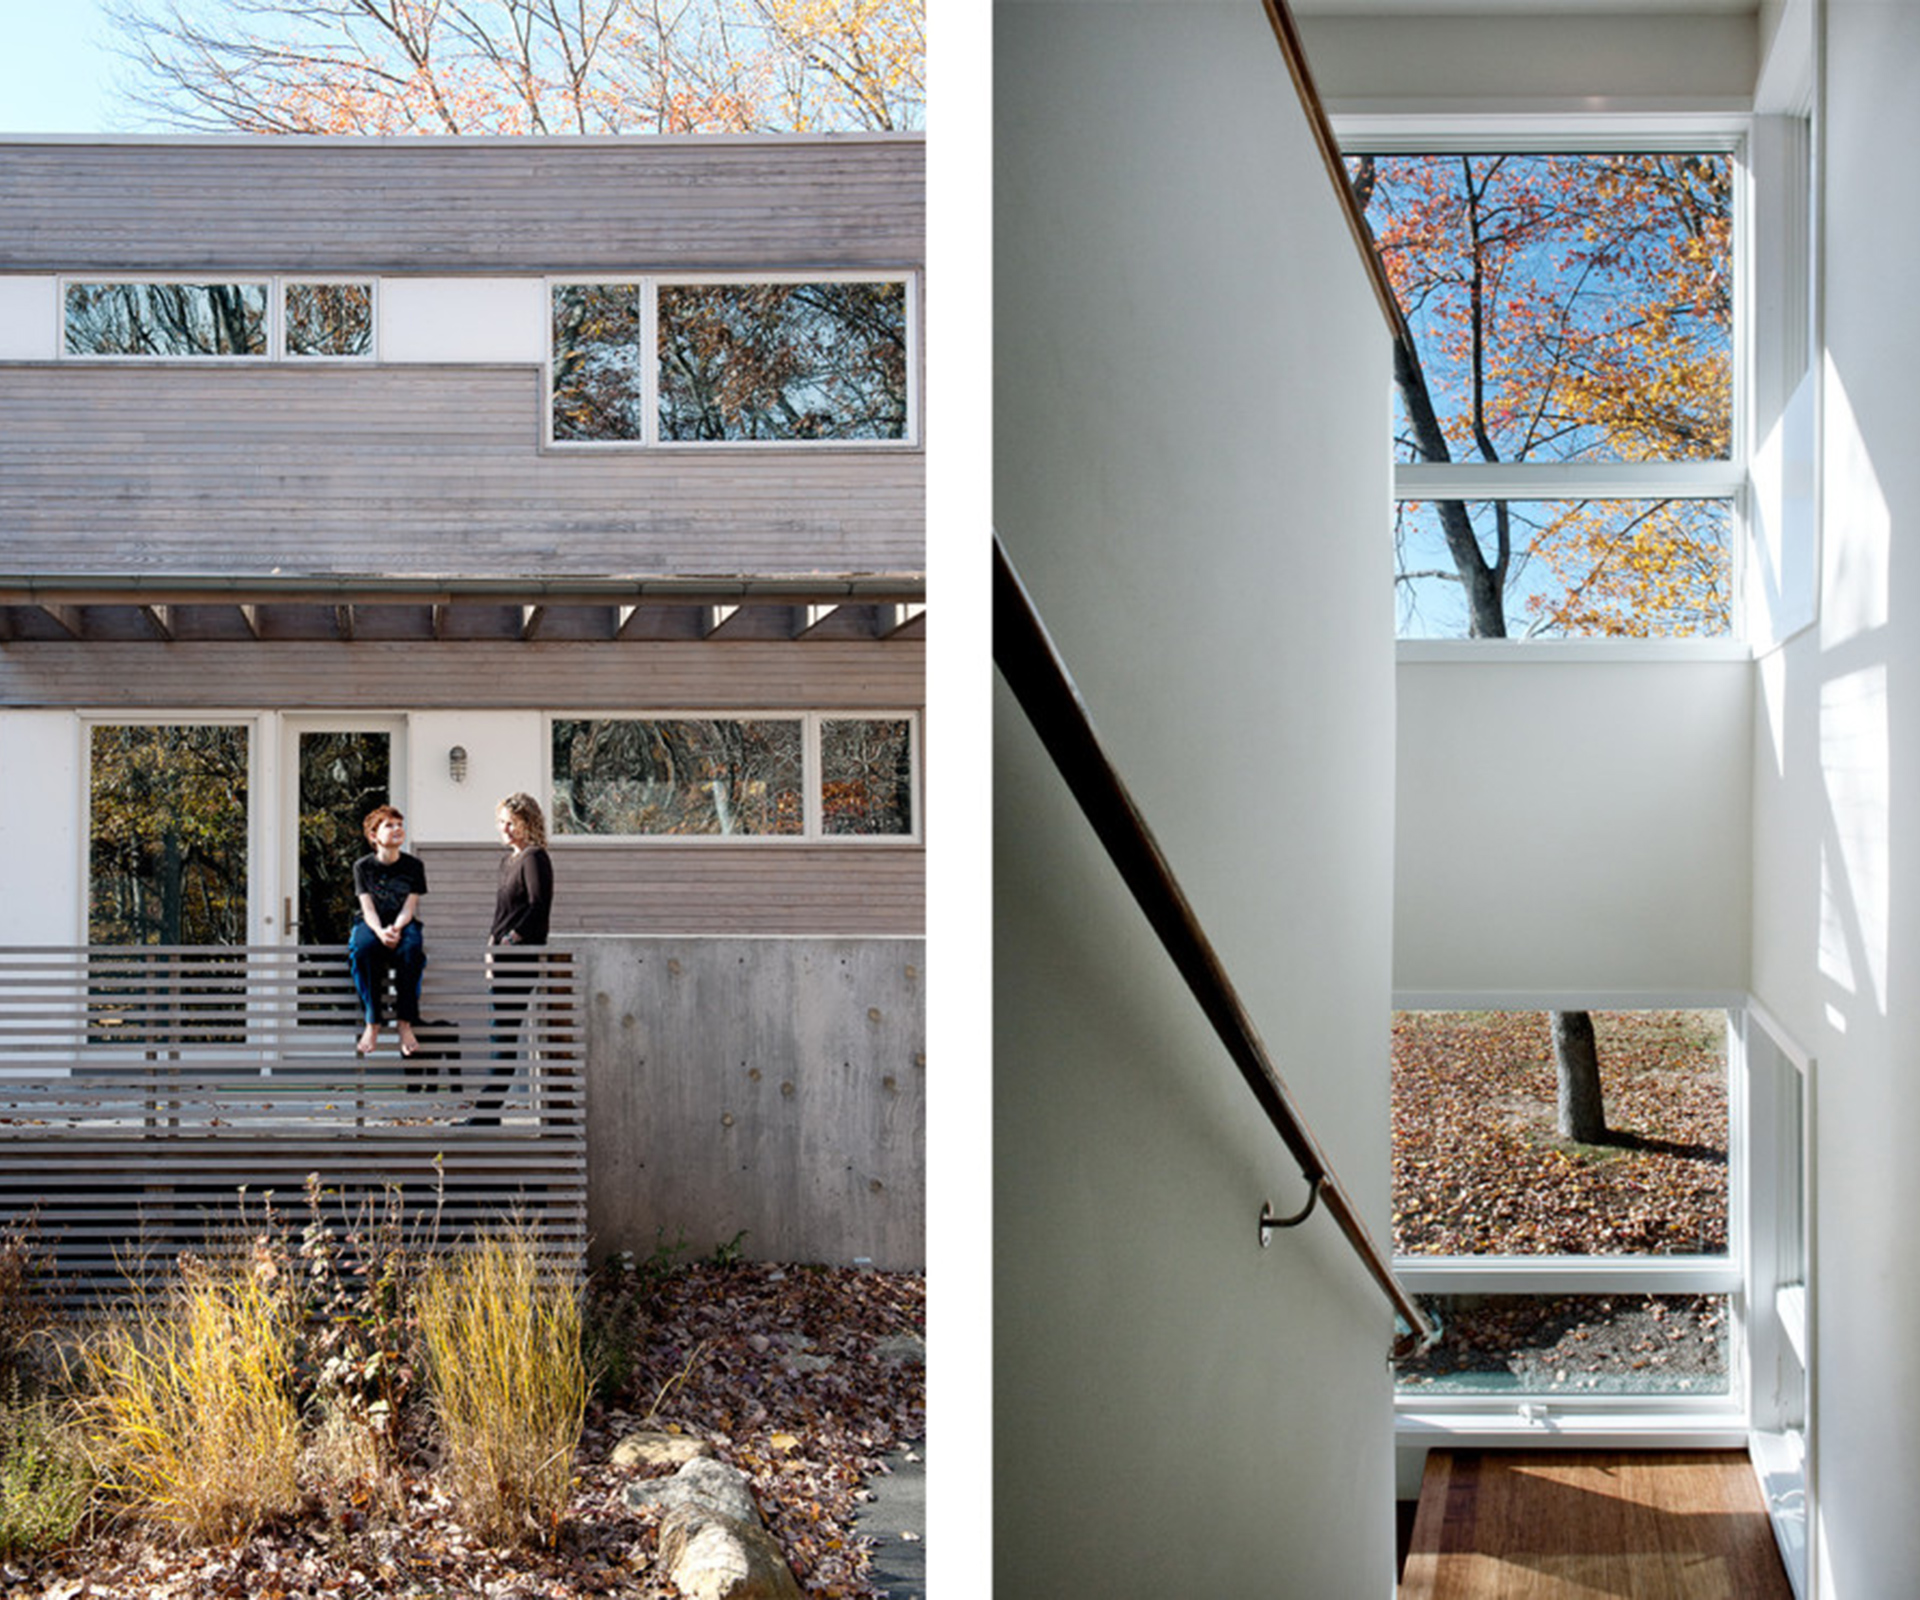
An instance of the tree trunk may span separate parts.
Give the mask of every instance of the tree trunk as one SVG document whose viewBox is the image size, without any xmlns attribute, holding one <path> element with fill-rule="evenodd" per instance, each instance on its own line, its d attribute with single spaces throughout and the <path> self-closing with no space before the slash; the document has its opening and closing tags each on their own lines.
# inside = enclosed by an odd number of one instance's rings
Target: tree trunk
<svg viewBox="0 0 1920 1600">
<path fill-rule="evenodd" d="M 1562 1137 L 1581 1143 L 1602 1143 L 1607 1136 L 1597 1050 L 1591 1014 L 1585 1011 L 1551 1013 L 1551 1027 L 1556 1063 L 1558 1130 Z"/>
</svg>

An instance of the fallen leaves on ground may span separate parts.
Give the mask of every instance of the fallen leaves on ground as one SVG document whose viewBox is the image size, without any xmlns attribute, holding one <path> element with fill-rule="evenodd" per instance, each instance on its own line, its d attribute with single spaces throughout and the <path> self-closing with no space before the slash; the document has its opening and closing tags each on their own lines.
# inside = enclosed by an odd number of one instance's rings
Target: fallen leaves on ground
<svg viewBox="0 0 1920 1600">
<path fill-rule="evenodd" d="M 1555 1073 L 1547 1014 L 1512 1012 L 1407 1012 L 1396 1017 L 1393 1036 L 1394 1240 L 1399 1254 L 1722 1254 L 1727 1247 L 1726 1153 L 1727 1101 L 1723 1012 L 1594 1013 L 1610 1143 L 1580 1146 L 1557 1137 Z"/>
<path fill-rule="evenodd" d="M 663 1278 L 645 1304 L 647 1326 L 632 1380 L 611 1405 L 589 1411 L 574 1496 L 549 1548 L 511 1551 L 484 1545 L 465 1534 L 433 1479 L 431 1446 L 425 1440 L 393 1489 L 394 1509 L 381 1513 L 364 1494 L 312 1500 L 305 1519 L 265 1530 L 234 1548 L 177 1547 L 138 1524 L 99 1529 L 51 1560 L 0 1566 L 0 1596 L 56 1600 L 361 1600 L 371 1597 L 476 1597 L 480 1600 L 571 1600 L 600 1595 L 672 1600 L 677 1592 L 654 1561 L 658 1514 L 628 1509 L 623 1491 L 649 1470 L 605 1464 L 619 1438 L 644 1426 L 707 1439 L 720 1459 L 747 1472 L 764 1519 L 807 1594 L 826 1600 L 872 1600 L 867 1544 L 854 1531 L 854 1517 L 885 1451 L 924 1434 L 925 1368 L 915 1359 L 887 1359 L 881 1340 L 924 1333 L 924 1280 L 917 1275 L 743 1263 L 690 1265 Z"/>
</svg>

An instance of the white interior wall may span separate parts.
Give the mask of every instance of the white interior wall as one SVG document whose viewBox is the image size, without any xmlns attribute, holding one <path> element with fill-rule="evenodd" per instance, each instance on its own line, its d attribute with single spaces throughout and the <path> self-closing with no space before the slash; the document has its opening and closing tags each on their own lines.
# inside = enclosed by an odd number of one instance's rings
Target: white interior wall
<svg viewBox="0 0 1920 1600">
<path fill-rule="evenodd" d="M 1110 747 L 1310 1120 L 1377 1235 L 1385 1238 L 1393 691 L 1389 607 L 1388 477 L 1388 339 L 1259 8 L 1207 4 L 1003 6 L 996 17 L 996 520 Z M 1030 1595 L 1380 1595 L 1392 1590 L 1391 1313 L 1325 1216 L 1259 1250 L 1258 1209 L 1300 1200 L 1299 1176 L 1115 876 L 1005 690 L 996 704 L 995 1239 L 995 1557 L 1000 1589 Z"/>
<path fill-rule="evenodd" d="M 1342 14 L 1318 14 L 1307 0 L 1299 20 L 1319 90 L 1335 112 L 1632 111 L 1745 109 L 1751 93 L 1757 61 L 1755 19 L 1723 7 L 1691 13 L 1622 6 L 1581 16 L 1576 5 L 1557 6 L 1553 15 L 1531 15 L 1515 5 L 1488 5 L 1477 15 L 1461 7 L 1422 8 L 1411 0 L 1391 11 L 1342 7 Z"/>
<path fill-rule="evenodd" d="M 85 876 L 83 827 L 87 809 L 85 729 L 70 711 L 0 711 L 0 786 L 22 802 L 0 808 L 0 853 L 10 862 L 8 894 L 0 897 L 0 945 L 56 945 L 86 942 L 83 887 Z"/>
<path fill-rule="evenodd" d="M 1820 1600 L 1863 1600 L 1910 1592 L 1920 1564 L 1920 1526 L 1910 1514 L 1911 1488 L 1920 1471 L 1920 1365 L 1912 1360 L 1910 1329 L 1920 1312 L 1920 1275 L 1911 1270 L 1911 1219 L 1920 1209 L 1920 1175 L 1910 1137 L 1919 1124 L 1920 934 L 1914 840 L 1920 838 L 1920 563 L 1914 560 L 1920 468 L 1912 445 L 1920 420 L 1911 371 L 1916 329 L 1908 266 L 1920 241 L 1913 209 L 1889 202 L 1889 156 L 1920 139 L 1920 101 L 1912 92 L 1913 63 L 1920 60 L 1920 7 L 1874 0 L 1827 0 L 1824 99 L 1821 624 L 1763 661 L 1756 719 L 1754 991 L 1815 1059 L 1814 1439 Z"/>
<path fill-rule="evenodd" d="M 1394 981 L 1400 991 L 1578 994 L 1744 991 L 1748 956 L 1752 668 L 1747 661 L 1555 659 L 1553 648 L 1531 648 L 1524 659 L 1491 660 L 1461 651 L 1448 660 L 1436 647 L 1399 666 Z"/>
</svg>

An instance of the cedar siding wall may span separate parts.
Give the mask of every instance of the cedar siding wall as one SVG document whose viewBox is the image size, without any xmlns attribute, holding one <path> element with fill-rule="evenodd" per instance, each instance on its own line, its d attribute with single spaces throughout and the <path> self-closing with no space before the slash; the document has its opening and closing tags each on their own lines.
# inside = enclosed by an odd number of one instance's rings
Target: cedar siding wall
<svg viewBox="0 0 1920 1600">
<path fill-rule="evenodd" d="M 924 850 L 918 846 L 871 843 L 816 845 L 717 842 L 622 844 L 561 840 L 549 840 L 555 875 L 553 934 L 828 935 L 920 935 L 924 926 Z M 422 908 L 429 939 L 483 937 L 491 920 L 501 851 L 494 846 L 437 844 L 425 839 L 414 845 L 428 869 L 430 889 Z"/>
<path fill-rule="evenodd" d="M 105 366 L 28 364 L 9 368 L 0 390 L 0 527 L 10 569 L 48 573 L 385 573 L 393 575 L 671 575 L 917 572 L 923 569 L 923 454 L 894 448 L 543 449 L 544 379 L 538 369 L 486 367 L 144 367 Z"/>
<path fill-rule="evenodd" d="M 916 573 L 923 570 L 923 455 L 918 445 L 546 448 L 547 385 L 540 365 L 462 365 L 9 361 L 0 388 L 0 538 L 13 573 L 557 576 Z M 779 138 L 31 141 L 0 144 L 0 275 L 336 274 L 438 277 L 869 271 L 915 276 L 924 258 L 924 144 L 914 135 Z"/>
<path fill-rule="evenodd" d="M 0 212 L 7 220 L 0 267 L 10 271 L 498 272 L 897 268 L 921 261 L 924 226 L 924 144 L 920 135 L 840 136 L 814 138 L 478 139 L 182 139 L 140 142 L 73 140 L 7 144 L 0 152 Z"/>
<path fill-rule="evenodd" d="M 182 643 L 169 645 L 38 642 L 9 648 L 0 659 L 0 706 L 125 710 L 242 710 L 259 704 L 283 710 L 546 709 L 565 711 L 915 709 L 923 702 L 924 644 L 906 640 L 666 643 L 641 642 L 494 644 L 468 643 Z"/>
</svg>

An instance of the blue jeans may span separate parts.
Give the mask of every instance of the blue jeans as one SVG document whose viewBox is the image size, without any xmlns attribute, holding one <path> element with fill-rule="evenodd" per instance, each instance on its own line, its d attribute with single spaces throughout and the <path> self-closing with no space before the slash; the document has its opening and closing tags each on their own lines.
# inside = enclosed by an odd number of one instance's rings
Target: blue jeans
<svg viewBox="0 0 1920 1600">
<path fill-rule="evenodd" d="M 420 925 L 411 922 L 402 930 L 399 945 L 390 951 L 363 921 L 353 923 L 350 933 L 348 955 L 350 970 L 366 1024 L 373 1027 L 379 1021 L 379 1001 L 389 971 L 395 974 L 396 1018 L 412 1025 L 420 1022 L 419 999 L 426 958 Z"/>
</svg>

